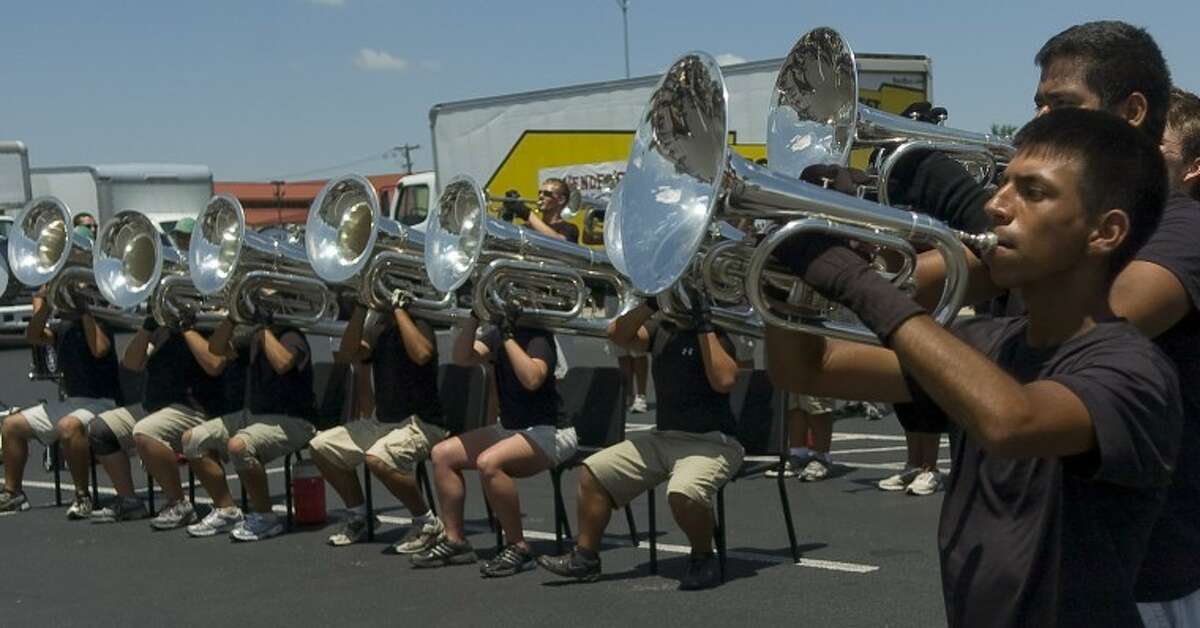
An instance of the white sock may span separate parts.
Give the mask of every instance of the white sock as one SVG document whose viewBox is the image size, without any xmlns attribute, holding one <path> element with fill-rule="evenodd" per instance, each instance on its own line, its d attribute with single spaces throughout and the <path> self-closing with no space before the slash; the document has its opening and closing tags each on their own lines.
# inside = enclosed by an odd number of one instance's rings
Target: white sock
<svg viewBox="0 0 1200 628">
<path fill-rule="evenodd" d="M 828 464 L 832 463 L 831 453 L 827 452 L 811 451 L 812 455 L 817 458 Z"/>
<path fill-rule="evenodd" d="M 414 515 L 413 520 L 413 524 L 423 525 L 432 521 L 434 517 L 431 509 L 428 509 L 424 514 L 418 515 Z"/>
<path fill-rule="evenodd" d="M 221 515 L 232 516 L 237 514 L 241 511 L 238 506 L 232 506 L 218 509 Z"/>
<path fill-rule="evenodd" d="M 810 450 L 806 447 L 793 447 L 789 449 L 789 454 L 791 457 L 802 458 L 800 459 L 808 458 L 811 454 Z"/>
<path fill-rule="evenodd" d="M 348 510 L 352 515 L 360 517 L 366 517 L 366 504 L 364 503 L 352 508 L 348 508 Z"/>
</svg>

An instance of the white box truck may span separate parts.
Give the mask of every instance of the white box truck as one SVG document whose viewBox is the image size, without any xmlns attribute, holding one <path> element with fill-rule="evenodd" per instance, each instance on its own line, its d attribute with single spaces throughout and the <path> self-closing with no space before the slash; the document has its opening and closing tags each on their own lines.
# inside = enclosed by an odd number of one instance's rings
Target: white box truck
<svg viewBox="0 0 1200 628">
<path fill-rule="evenodd" d="M 586 84 L 438 104 L 429 111 L 434 172 L 405 176 L 399 183 L 399 191 L 389 202 L 391 214 L 407 224 L 420 224 L 444 182 L 461 173 L 471 176 L 494 197 L 515 189 L 523 198 L 533 198 L 540 183 L 550 176 L 565 178 L 580 193 L 585 205 L 569 219 L 579 227 L 583 244 L 602 246 L 602 211 L 604 194 L 622 174 L 640 116 L 660 75 Z M 735 151 L 753 160 L 765 157 L 767 111 L 782 58 L 723 66 L 729 97 L 730 144 Z M 891 54 L 857 54 L 861 102 L 896 114 L 915 101 L 933 101 L 932 62 L 927 56 Z M 587 199 L 597 199 L 588 207 Z"/>
</svg>

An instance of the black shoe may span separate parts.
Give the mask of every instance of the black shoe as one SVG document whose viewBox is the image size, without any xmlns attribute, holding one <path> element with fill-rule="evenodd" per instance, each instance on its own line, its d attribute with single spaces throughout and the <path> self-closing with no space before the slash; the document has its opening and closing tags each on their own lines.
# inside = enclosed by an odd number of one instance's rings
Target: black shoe
<svg viewBox="0 0 1200 628">
<path fill-rule="evenodd" d="M 679 590 L 699 590 L 711 588 L 720 584 L 719 562 L 716 556 L 712 553 L 706 554 L 691 554 L 687 573 L 681 580 Z"/>
<path fill-rule="evenodd" d="M 510 544 L 503 549 L 495 557 L 481 565 L 480 572 L 483 577 L 503 577 L 510 576 L 525 570 L 533 569 L 535 565 L 534 559 L 529 552 L 514 544 Z"/>
<path fill-rule="evenodd" d="M 536 558 L 537 565 L 559 576 L 574 578 L 582 581 L 593 582 L 597 580 L 601 573 L 601 562 L 598 554 L 591 558 L 584 556 L 578 548 L 568 553 L 560 556 L 540 556 Z"/>
<path fill-rule="evenodd" d="M 412 555 L 411 562 L 414 568 L 429 568 L 453 565 L 463 565 L 477 562 L 478 558 L 469 542 L 455 543 L 444 537 L 428 550 Z"/>
</svg>

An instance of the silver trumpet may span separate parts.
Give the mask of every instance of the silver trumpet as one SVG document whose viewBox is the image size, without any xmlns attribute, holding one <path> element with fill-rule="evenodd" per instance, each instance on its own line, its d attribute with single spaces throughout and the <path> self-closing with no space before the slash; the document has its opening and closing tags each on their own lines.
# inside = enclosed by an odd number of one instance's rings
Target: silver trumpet
<svg viewBox="0 0 1200 628">
<path fill-rule="evenodd" d="M 797 178 L 807 167 L 814 164 L 849 165 L 851 151 L 856 148 L 877 148 L 871 169 L 881 204 L 889 204 L 888 191 L 890 176 L 897 165 L 916 151 L 931 149 L 947 153 L 964 163 L 983 184 L 991 183 L 1016 152 L 1009 142 L 994 135 L 972 132 L 914 120 L 875 109 L 858 102 L 858 69 L 854 53 L 842 36 L 832 28 L 820 27 L 802 36 L 786 57 L 778 76 L 768 119 L 768 162 L 772 170 Z"/>
<path fill-rule="evenodd" d="M 439 291 L 429 281 L 424 268 L 425 234 L 384 216 L 375 190 L 368 180 L 358 175 L 347 175 L 328 182 L 315 199 L 309 211 L 305 232 L 305 244 L 308 257 L 317 276 L 338 290 L 351 292 L 360 304 L 379 310 L 390 309 L 391 295 L 397 288 L 413 295 L 409 312 L 433 322 L 450 323 L 465 319 L 471 312 L 457 305 L 455 293 Z"/>
<path fill-rule="evenodd" d="M 637 305 L 639 299 L 628 282 L 617 272 L 604 252 L 560 240 L 489 216 L 483 191 L 470 177 L 458 176 L 449 182 L 430 213 L 424 254 L 426 271 L 433 286 L 445 292 L 455 291 L 469 280 L 473 282 L 473 310 L 481 320 L 494 320 L 502 314 L 501 305 L 514 298 L 525 308 L 521 323 L 549 328 L 557 332 L 603 337 L 615 316 L 604 316 L 604 302 L 593 302 L 593 289 L 618 300 L 616 316 Z"/>
<path fill-rule="evenodd" d="M 733 153 L 727 146 L 727 93 L 719 65 L 707 53 L 693 52 L 678 59 L 659 82 L 641 119 L 622 184 L 619 232 L 622 262 L 633 284 L 642 292 L 658 294 L 697 269 L 712 292 L 722 292 L 718 283 L 737 285 L 739 276 L 746 299 L 766 324 L 862 342 L 879 342 L 875 335 L 848 316 L 829 316 L 833 308 L 787 270 L 771 260 L 775 248 L 787 238 L 806 233 L 824 233 L 893 251 L 904 261 L 901 270 L 887 273 L 889 280 L 901 287 L 909 285 L 918 245 L 937 249 L 946 260 L 947 278 L 933 317 L 944 325 L 958 312 L 966 286 L 966 262 L 959 236 L 937 220 L 916 213 L 902 211 L 812 185 L 759 166 Z M 755 219 L 790 223 L 768 234 L 760 243 L 744 243 L 741 248 L 704 245 L 711 241 L 712 225 L 722 220 Z M 775 126 L 770 133 L 789 132 Z"/>
<path fill-rule="evenodd" d="M 189 249 L 189 268 L 193 284 L 200 294 L 208 296 L 220 295 L 231 318 L 238 324 L 250 324 L 260 307 L 271 312 L 276 321 L 314 333 L 333 336 L 342 334 L 345 324 L 337 320 L 338 310 L 336 295 L 313 273 L 302 246 L 261 234 L 247 228 L 244 210 L 237 198 L 226 195 L 216 195 L 198 217 Z"/>
</svg>

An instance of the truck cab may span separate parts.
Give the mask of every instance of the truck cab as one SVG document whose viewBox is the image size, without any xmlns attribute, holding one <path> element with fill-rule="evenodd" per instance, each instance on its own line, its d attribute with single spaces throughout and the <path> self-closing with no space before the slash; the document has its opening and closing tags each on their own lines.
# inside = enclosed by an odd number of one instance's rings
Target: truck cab
<svg viewBox="0 0 1200 628">
<path fill-rule="evenodd" d="M 381 206 L 386 215 L 406 226 L 412 227 L 420 231 L 424 231 L 431 204 L 436 194 L 436 176 L 433 171 L 408 174 L 400 178 L 394 188 L 384 191 L 384 196 L 381 200 Z"/>
</svg>

